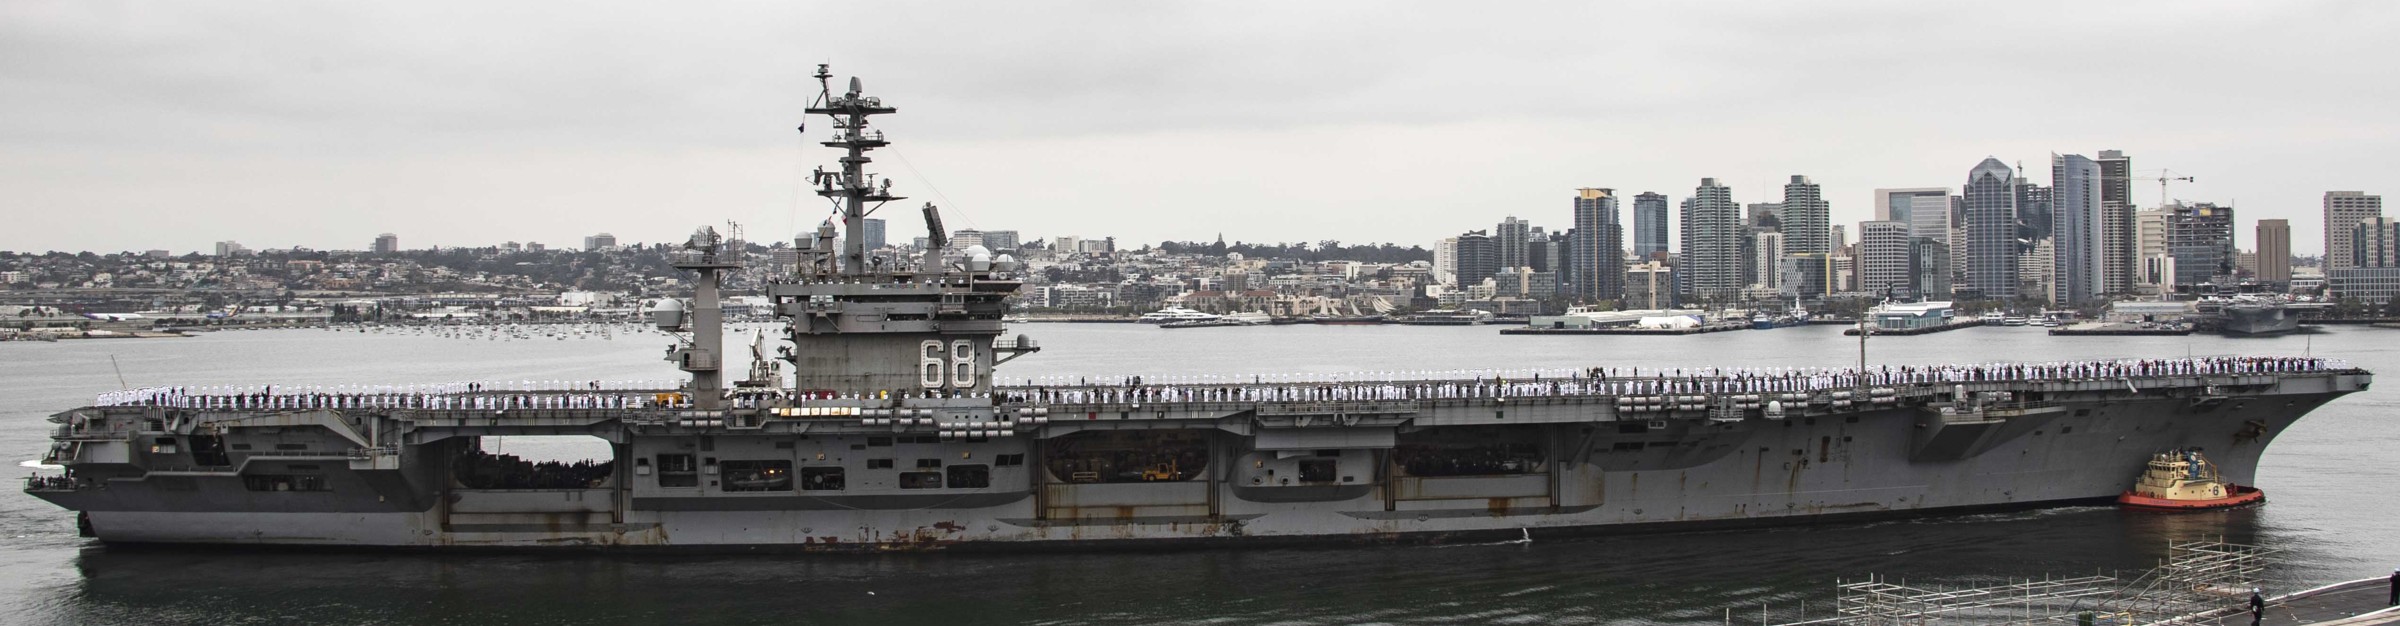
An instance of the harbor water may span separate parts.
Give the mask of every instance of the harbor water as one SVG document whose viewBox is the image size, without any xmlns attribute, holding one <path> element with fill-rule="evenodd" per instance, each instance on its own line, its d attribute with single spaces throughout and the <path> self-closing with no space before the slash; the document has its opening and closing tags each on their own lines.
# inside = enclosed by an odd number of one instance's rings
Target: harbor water
<svg viewBox="0 0 2400 626">
<path fill-rule="evenodd" d="M 1345 624 L 1350 623 L 1709 624 L 1758 622 L 1762 604 L 1772 621 L 1830 616 L 1835 580 L 1875 574 L 1920 585 L 1967 585 L 2028 576 L 2137 572 L 2163 559 L 2168 541 L 2220 537 L 2284 550 L 2270 582 L 2282 591 L 2387 573 L 2400 564 L 2400 501 L 2388 469 L 2400 447 L 2400 393 L 2387 385 L 2334 401 L 2277 438 L 2258 473 L 2270 503 L 2253 509 L 2189 514 L 2135 513 L 2099 507 L 1754 530 L 1562 537 L 1477 545 L 1223 549 L 1163 552 L 831 555 L 773 554 L 462 554 L 109 548 L 76 537 L 72 515 L 10 489 L 0 502 L 0 622 L 34 624 L 559 624 L 1026 623 Z M 0 344 L 0 457 L 36 460 L 48 445 L 48 415 L 124 386 L 274 383 L 290 385 L 522 380 L 668 379 L 674 370 L 658 358 L 671 339 L 655 334 L 454 338 L 401 329 L 375 331 L 284 330 L 210 333 L 189 338 Z M 1490 326 L 1287 326 L 1175 329 L 1129 324 L 1017 324 L 1045 349 L 1001 368 L 1002 381 L 1112 376 L 1215 377 L 1405 371 L 1458 372 L 1604 367 L 1842 367 L 1859 362 L 1859 342 L 1836 325 L 1677 336 L 1501 336 Z M 2195 336 L 2050 337 L 2037 328 L 1985 327 L 1920 336 L 1871 338 L 1865 355 L 1870 365 L 2308 354 L 2343 359 L 2386 376 L 2400 371 L 2400 331 L 2348 326 L 2268 339 Z M 506 439 L 486 443 L 520 455 L 574 456 L 574 446 Z"/>
</svg>

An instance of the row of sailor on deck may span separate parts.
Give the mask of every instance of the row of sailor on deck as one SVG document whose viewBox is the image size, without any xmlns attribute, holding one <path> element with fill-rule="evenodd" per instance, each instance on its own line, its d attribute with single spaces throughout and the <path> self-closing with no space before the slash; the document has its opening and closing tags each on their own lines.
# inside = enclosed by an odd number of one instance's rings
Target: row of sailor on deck
<svg viewBox="0 0 2400 626">
<path fill-rule="evenodd" d="M 1562 378 L 1393 381 L 1298 384 L 1095 386 L 1040 387 L 1002 392 L 1003 398 L 1036 404 L 1117 404 L 1211 402 L 1307 402 L 1398 401 L 1599 395 L 1813 392 L 1854 389 L 1863 386 L 1991 381 L 2050 381 L 2161 376 L 2315 372 L 2346 369 L 2350 366 L 2337 359 L 2273 357 L 2214 357 L 2160 360 L 2103 360 L 2033 363 L 1953 364 L 1925 366 L 1881 366 L 1862 371 L 1855 368 L 1705 368 L 1650 370 L 1635 368 L 1594 368 Z"/>
<path fill-rule="evenodd" d="M 1106 385 L 1044 386 L 973 394 L 999 402 L 1070 404 L 1165 402 L 1322 402 L 1684 393 L 1746 393 L 1813 392 L 1881 385 L 1999 381 L 2106 379 L 2159 376 L 2313 372 L 2349 369 L 2349 364 L 2337 359 L 2285 357 L 2209 357 L 2184 359 L 2141 359 L 1875 367 L 1871 368 L 1590 368 L 1562 378 L 1436 380 L 1279 384 L 1185 385 Z M 680 395 L 630 391 L 616 383 L 590 382 L 570 392 L 493 392 L 481 382 L 434 385 L 421 390 L 327 391 L 312 389 L 293 393 L 270 386 L 226 387 L 155 387 L 102 393 L 94 400 L 97 406 L 156 406 L 205 409 L 363 409 L 507 410 L 516 409 L 639 409 L 680 403 Z M 743 406 L 754 406 L 759 398 L 745 398 Z M 868 397 L 888 400 L 889 392 Z"/>
</svg>

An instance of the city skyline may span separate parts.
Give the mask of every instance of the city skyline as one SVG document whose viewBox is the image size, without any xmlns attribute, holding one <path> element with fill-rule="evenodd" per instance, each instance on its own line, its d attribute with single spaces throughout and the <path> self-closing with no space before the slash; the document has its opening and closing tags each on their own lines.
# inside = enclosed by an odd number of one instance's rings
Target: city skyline
<svg viewBox="0 0 2400 626">
<path fill-rule="evenodd" d="M 798 183 L 832 154 L 793 135 L 818 61 L 863 79 L 905 111 L 885 127 L 903 147 L 874 164 L 905 196 L 942 205 L 954 228 L 1007 227 L 1034 233 L 1109 233 L 1131 242 L 1183 239 L 1222 229 L 1254 239 L 1425 242 L 1454 229 L 1446 218 L 1466 206 L 1479 224 L 1549 210 L 1559 189 L 1678 190 L 1705 176 L 1725 181 L 1739 203 L 1778 202 L 1787 176 L 1803 172 L 1822 186 L 1834 225 L 1870 220 L 1873 189 L 1956 184 L 1960 165 L 1987 156 L 2037 168 L 2043 155 L 2120 148 L 2140 156 L 2144 176 L 2164 167 L 2197 180 L 2173 185 L 2174 198 L 2244 205 L 2246 218 L 2288 218 L 2298 233 L 2324 232 L 2315 199 L 2329 189 L 2388 193 L 2399 136 L 2380 111 L 2397 89 L 2379 64 L 2400 46 L 2377 35 L 2400 23 L 2400 7 L 2370 4 L 2024 6 L 2008 11 L 1876 3 L 1702 7 L 1520 6 L 1510 13 L 1365 11 L 1376 4 L 1230 9 L 1211 5 L 975 7 L 767 7 L 739 15 L 599 4 L 572 16 L 498 6 L 435 10 L 322 6 L 299 11 L 224 5 L 150 7 L 138 20 L 87 4 L 0 7 L 0 76 L 46 96 L 0 102 L 9 228 L 0 250 L 203 249 L 226 239 L 266 246 L 350 247 L 389 231 L 415 246 L 465 246 L 512 240 L 566 244 L 595 231 L 659 240 L 731 218 L 765 241 L 807 230 L 825 211 Z M 1880 87 L 1895 79 L 1935 94 L 1996 86 L 2090 95 L 2071 104 L 2047 100 L 1890 99 Z M 907 28 L 920 48 L 836 58 L 862 34 L 806 27 L 827 20 Z M 1645 25 L 1574 49 L 1546 43 L 1596 22 Z M 2155 184 L 2129 189 L 2138 207 L 2160 205 Z M 1193 46 L 1228 36 L 1256 42 L 1236 51 Z M 1085 15 L 1072 30 L 1042 16 L 1046 9 Z M 889 238 L 906 242 L 921 226 L 899 218 Z M 2297 237 L 2295 254 L 2320 253 L 2318 237 Z M 2087 20 L 2047 19 L 2070 6 Z M 2118 63 L 2079 62 L 2104 50 Z M 1194 214 L 1226 226 L 1189 227 Z M 1779 98 L 1735 98 L 1767 88 Z"/>
</svg>

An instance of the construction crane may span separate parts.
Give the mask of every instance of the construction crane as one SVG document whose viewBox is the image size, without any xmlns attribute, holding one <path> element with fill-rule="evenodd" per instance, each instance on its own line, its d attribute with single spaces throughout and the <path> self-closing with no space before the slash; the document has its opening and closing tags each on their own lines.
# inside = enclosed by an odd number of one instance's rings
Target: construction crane
<svg viewBox="0 0 2400 626">
<path fill-rule="evenodd" d="M 2195 178 L 2191 176 L 2178 176 L 2172 170 L 2161 169 L 2158 176 L 2102 177 L 2103 180 L 2144 181 L 2154 181 L 2159 183 L 2161 188 L 2161 195 L 2160 206 L 2165 206 L 2169 200 L 2168 190 L 2170 182 L 2194 182 Z"/>
</svg>

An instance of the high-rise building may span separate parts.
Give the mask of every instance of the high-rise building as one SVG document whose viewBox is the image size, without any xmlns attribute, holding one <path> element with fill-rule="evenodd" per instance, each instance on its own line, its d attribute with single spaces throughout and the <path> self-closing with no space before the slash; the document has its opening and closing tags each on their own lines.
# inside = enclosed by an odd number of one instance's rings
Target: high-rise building
<svg viewBox="0 0 2400 626">
<path fill-rule="evenodd" d="M 1947 188 L 1875 189 L 1875 221 L 1897 222 L 1908 225 L 1910 239 L 1924 238 L 1943 245 L 1945 251 L 1951 238 L 1952 223 L 1951 208 L 1952 200 Z"/>
<path fill-rule="evenodd" d="M 1916 290 L 1910 279 L 1911 236 L 1909 223 L 1893 220 L 1861 222 L 1857 255 L 1859 290 L 1873 294 L 1883 294 L 1889 291 L 1913 294 Z"/>
<path fill-rule="evenodd" d="M 2008 299 L 2015 296 L 2018 284 L 2017 217 L 2018 190 L 2011 168 L 1995 158 L 1987 158 L 1971 170 L 1961 196 L 1964 212 L 1966 283 L 1963 287 L 1989 299 Z"/>
<path fill-rule="evenodd" d="M 2170 290 L 2173 284 L 2173 274 L 2166 265 L 2172 260 L 2167 251 L 2167 211 L 2162 208 L 2144 209 L 2135 211 L 2135 225 L 2137 256 L 2140 262 L 2136 266 L 2133 282 L 2136 291 L 2159 292 Z"/>
<path fill-rule="evenodd" d="M 1052 238 L 1051 249 L 1054 255 L 1062 258 L 1076 254 L 1081 250 L 1082 238 L 1073 236 L 1060 236 Z M 922 251 L 924 244 L 920 242 L 914 245 Z"/>
<path fill-rule="evenodd" d="M 1434 248 L 1433 279 L 1437 284 L 1457 285 L 1457 273 L 1458 237 L 1447 237 L 1437 241 Z"/>
<path fill-rule="evenodd" d="M 1833 251 L 1829 205 L 1823 197 L 1820 186 L 1804 175 L 1793 175 L 1784 187 L 1781 218 L 1785 249 L 1792 254 L 1829 254 Z"/>
<path fill-rule="evenodd" d="M 2037 241 L 2021 255 L 2018 264 L 2018 295 L 2023 298 L 2045 301 L 2054 305 L 2061 303 L 2055 298 L 2059 290 L 2056 285 L 2057 273 L 2054 268 L 2056 260 L 2055 239 L 2043 239 Z"/>
<path fill-rule="evenodd" d="M 1775 265 L 1776 288 L 1782 298 L 1809 301 L 1818 300 L 1839 290 L 1841 261 L 1832 255 L 1821 253 L 1785 254 Z"/>
<path fill-rule="evenodd" d="M 1681 256 L 1674 273 L 1685 302 L 1696 299 L 1716 303 L 1731 302 L 1743 286 L 1741 279 L 1743 260 L 1740 256 L 1741 241 L 1745 232 L 1742 222 L 1742 207 L 1733 201 L 1730 189 L 1713 178 L 1703 178 L 1692 197 L 1686 200 L 1682 209 Z"/>
<path fill-rule="evenodd" d="M 2257 277 L 2260 281 L 2287 285 L 2291 280 L 2291 270 L 2290 229 L 2288 219 L 2261 219 L 2256 226 L 2255 242 L 2257 259 Z"/>
<path fill-rule="evenodd" d="M 2053 257 L 2050 262 L 2053 271 L 2051 301 L 2057 304 L 2078 305 L 2106 295 L 2105 274 L 2109 257 L 2105 239 L 2106 218 L 2102 201 L 2103 171 L 2098 163 L 2081 155 L 2053 155 L 2051 201 Z"/>
<path fill-rule="evenodd" d="M 1940 198 L 1946 204 L 1949 193 L 1948 188 L 1892 188 L 1874 190 L 1873 221 L 1894 221 L 1913 224 L 1914 209 L 1917 205 L 1916 199 L 1920 197 Z"/>
<path fill-rule="evenodd" d="M 1829 231 L 1829 245 L 1834 252 L 1838 253 L 1850 245 L 1845 225 L 1831 225 Z"/>
<path fill-rule="evenodd" d="M 2167 253 L 2173 260 L 2174 284 L 2180 286 L 2200 285 L 2233 275 L 2235 258 L 2234 207 L 2203 203 L 2184 204 L 2180 202 L 2166 206 L 2166 233 Z"/>
<path fill-rule="evenodd" d="M 1787 254 L 1788 249 L 1787 236 L 1783 233 L 1762 229 L 1753 229 L 1750 235 L 1750 245 L 1746 247 L 1744 278 L 1747 286 L 1768 289 L 1775 289 L 1780 287 L 1782 261 Z"/>
<path fill-rule="evenodd" d="M 1020 236 L 1018 231 L 1012 230 L 987 230 L 982 233 L 982 242 L 984 246 L 995 254 L 1015 252 L 1020 246 Z M 872 238 L 866 243 L 873 244 Z"/>
<path fill-rule="evenodd" d="M 1629 266 L 1626 272 L 1624 296 L 1621 301 L 1624 309 L 1666 309 L 1675 307 L 1675 281 L 1672 268 L 1660 262 L 1653 260 Z"/>
<path fill-rule="evenodd" d="M 1499 267 L 1519 267 L 1527 265 L 1527 243 L 1530 238 L 1530 223 L 1510 215 L 1494 229 L 1492 237 L 1496 246 Z"/>
<path fill-rule="evenodd" d="M 2135 269 L 2139 264 L 2138 233 L 2135 217 L 2136 208 L 2130 195 L 2133 176 L 2130 158 L 2118 150 L 2101 150 L 2098 158 L 2100 195 L 2099 206 L 2102 223 L 2101 245 L 2104 258 L 2100 291 L 2104 294 L 2125 294 L 2133 291 Z"/>
<path fill-rule="evenodd" d="M 2381 198 L 2377 195 L 2369 195 L 2361 191 L 2327 191 L 2323 198 L 2325 245 L 2324 267 L 2329 270 L 2353 267 L 2355 256 L 2351 247 L 2350 235 L 2353 227 L 2366 219 L 2382 216 Z"/>
<path fill-rule="evenodd" d="M 1557 266 L 1554 262 L 1557 255 L 1553 239 L 1539 227 L 1532 230 L 1526 243 L 1526 267 L 1541 272 L 1557 272 Z"/>
<path fill-rule="evenodd" d="M 1782 217 L 1783 205 L 1776 203 L 1750 203 L 1745 205 L 1744 216 L 1745 225 L 1752 228 L 1764 228 L 1780 232 L 1783 226 Z"/>
<path fill-rule="evenodd" d="M 949 238 L 948 245 L 952 250 L 965 250 L 970 247 L 984 245 L 983 231 L 972 229 L 960 229 L 952 232 Z"/>
<path fill-rule="evenodd" d="M 861 237 L 864 247 L 868 250 L 878 250 L 888 246 L 886 224 L 885 220 L 878 218 L 863 218 Z"/>
<path fill-rule="evenodd" d="M 397 236 L 391 233 L 384 233 L 378 235 L 374 240 L 371 248 L 372 252 L 379 254 L 387 254 L 399 252 L 399 246 Z"/>
<path fill-rule="evenodd" d="M 222 257 L 228 257 L 247 252 L 247 248 L 235 241 L 228 240 L 215 243 L 215 256 Z"/>
<path fill-rule="evenodd" d="M 1572 296 L 1587 301 L 1616 300 L 1623 296 L 1623 233 L 1618 211 L 1618 203 L 1611 188 L 1581 188 L 1573 199 L 1573 249 L 1568 255 L 1574 266 L 1569 270 Z"/>
<path fill-rule="evenodd" d="M 601 251 L 615 248 L 617 244 L 616 238 L 607 232 L 584 237 L 584 250 L 589 251 Z"/>
<path fill-rule="evenodd" d="M 1648 261 L 1655 254 L 1669 251 L 1669 207 L 1668 196 L 1652 192 L 1645 192 L 1636 196 L 1634 200 L 1634 253 L 1639 260 Z"/>
<path fill-rule="evenodd" d="M 1500 268 L 1497 242 L 1483 230 L 1466 232 L 1458 237 L 1456 246 L 1457 286 L 1462 289 L 1473 287 L 1494 276 Z"/>
<path fill-rule="evenodd" d="M 2364 219 L 2352 228 L 2351 247 L 2353 252 L 2351 268 L 2389 268 L 2400 267 L 2400 220 L 2378 216 Z"/>
<path fill-rule="evenodd" d="M 1954 258 L 1949 246 L 1936 239 L 1920 237 L 1912 239 L 1910 265 L 1911 284 L 1916 288 L 1918 297 L 1928 300 L 1946 300 L 1952 297 L 1954 269 L 1951 264 Z"/>
</svg>

